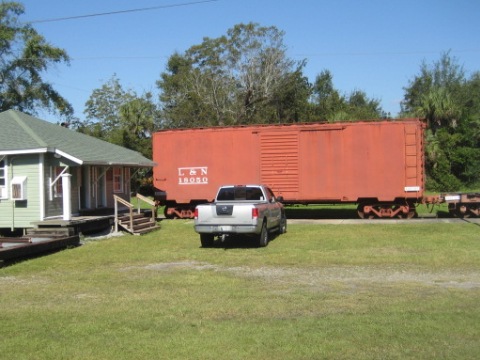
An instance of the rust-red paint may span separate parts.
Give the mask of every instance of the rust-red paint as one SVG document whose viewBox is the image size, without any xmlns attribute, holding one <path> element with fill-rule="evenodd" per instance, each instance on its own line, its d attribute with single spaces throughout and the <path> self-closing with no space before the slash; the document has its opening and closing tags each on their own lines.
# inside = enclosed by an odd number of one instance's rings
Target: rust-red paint
<svg viewBox="0 0 480 360">
<path fill-rule="evenodd" d="M 261 183 L 270 186 L 275 193 L 284 197 L 286 203 L 332 203 L 353 202 L 373 198 L 381 202 L 390 202 L 399 199 L 420 199 L 424 192 L 424 174 L 423 123 L 417 119 L 324 124 L 304 124 L 209 128 L 159 131 L 153 135 L 153 160 L 158 164 L 154 169 L 154 186 L 167 192 L 167 201 L 174 201 L 179 204 L 194 201 L 213 200 L 219 185 Z"/>
</svg>

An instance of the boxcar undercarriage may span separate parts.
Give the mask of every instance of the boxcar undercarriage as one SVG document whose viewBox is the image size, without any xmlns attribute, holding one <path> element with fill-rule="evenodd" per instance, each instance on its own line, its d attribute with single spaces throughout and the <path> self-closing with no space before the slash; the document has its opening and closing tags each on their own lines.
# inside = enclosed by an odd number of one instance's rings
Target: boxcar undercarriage
<svg viewBox="0 0 480 360">
<path fill-rule="evenodd" d="M 450 217 L 466 218 L 473 217 L 480 217 L 480 193 L 447 193 L 449 194 L 434 195 L 416 199 L 397 199 L 393 202 L 381 202 L 375 199 L 360 199 L 356 202 L 302 202 L 296 203 L 288 202 L 288 205 L 296 205 L 300 204 L 307 205 L 318 204 L 327 205 L 350 204 L 357 204 L 357 216 L 362 219 L 411 219 L 417 217 L 416 207 L 421 204 L 431 206 L 447 203 Z M 193 201 L 189 203 L 179 204 L 173 201 L 157 201 L 157 206 L 164 206 L 164 216 L 168 219 L 192 219 L 194 215 L 195 206 L 199 204 L 209 202 L 205 200 Z"/>
</svg>

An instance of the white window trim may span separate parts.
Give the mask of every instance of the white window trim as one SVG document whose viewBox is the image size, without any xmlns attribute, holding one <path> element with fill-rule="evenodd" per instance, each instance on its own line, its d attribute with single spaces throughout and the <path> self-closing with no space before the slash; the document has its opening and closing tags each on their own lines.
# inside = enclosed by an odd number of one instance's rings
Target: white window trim
<svg viewBox="0 0 480 360">
<path fill-rule="evenodd" d="M 121 167 L 113 167 L 112 171 L 113 187 L 113 192 L 116 193 L 123 193 L 124 191 L 124 175 L 123 168 Z M 120 173 L 116 174 L 115 174 L 116 169 Z M 119 181 L 117 183 L 117 179 L 118 177 Z"/>
<path fill-rule="evenodd" d="M 129 194 L 130 190 L 129 183 L 130 185 L 130 170 L 128 167 L 124 167 L 124 194 Z"/>
<path fill-rule="evenodd" d="M 8 166 L 7 157 L 4 155 L 0 155 L 0 161 L 4 161 L 3 171 L 4 185 L 0 185 L 0 199 L 8 199 L 9 195 L 8 186 L 9 188 L 8 173 Z"/>
<path fill-rule="evenodd" d="M 27 200 L 27 177 L 25 176 L 16 176 L 12 178 L 11 183 L 11 200 L 16 200 L 20 201 Z"/>
</svg>

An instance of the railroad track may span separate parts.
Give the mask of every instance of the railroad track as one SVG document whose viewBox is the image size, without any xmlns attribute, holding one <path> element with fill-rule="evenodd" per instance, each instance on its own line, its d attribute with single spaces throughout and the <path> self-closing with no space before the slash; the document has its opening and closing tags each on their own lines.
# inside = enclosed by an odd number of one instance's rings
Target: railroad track
<svg viewBox="0 0 480 360">
<path fill-rule="evenodd" d="M 380 224 L 384 225 L 389 224 L 411 224 L 434 223 L 470 223 L 475 224 L 480 226 L 480 218 L 438 218 L 426 217 L 422 218 L 421 217 L 413 219 L 288 219 L 288 224 L 316 224 L 349 225 L 374 224 Z"/>
</svg>

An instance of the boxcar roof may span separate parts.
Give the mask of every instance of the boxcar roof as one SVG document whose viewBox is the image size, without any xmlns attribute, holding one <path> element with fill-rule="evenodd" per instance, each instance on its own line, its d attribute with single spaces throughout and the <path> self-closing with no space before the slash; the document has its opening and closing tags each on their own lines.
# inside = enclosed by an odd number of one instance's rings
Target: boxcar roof
<svg viewBox="0 0 480 360">
<path fill-rule="evenodd" d="M 156 164 L 137 152 L 69 129 L 31 116 L 15 110 L 9 110 L 0 113 L 0 155 L 36 153 L 52 153 L 61 155 L 78 164 L 93 165 L 119 165 L 135 167 L 152 167 Z"/>
<path fill-rule="evenodd" d="M 383 123 L 387 122 L 391 123 L 418 122 L 423 123 L 422 118 L 398 118 L 394 119 L 376 119 L 352 121 L 330 122 L 309 122 L 287 123 L 246 124 L 242 125 L 217 126 L 186 128 L 177 128 L 158 130 L 153 134 L 188 132 L 199 132 L 203 131 L 208 132 L 223 131 L 227 130 L 228 131 L 259 130 L 257 131 L 285 130 L 294 129 L 292 130 L 303 129 L 326 129 L 334 127 L 335 128 L 341 126 L 343 127 L 348 126 L 362 126 L 367 123 L 376 126 L 382 126 Z"/>
</svg>

